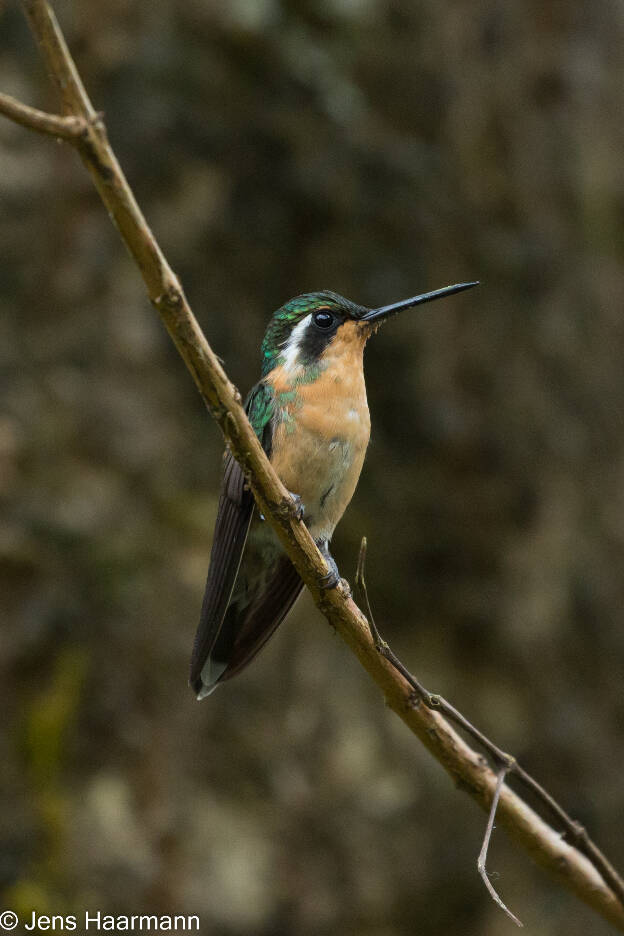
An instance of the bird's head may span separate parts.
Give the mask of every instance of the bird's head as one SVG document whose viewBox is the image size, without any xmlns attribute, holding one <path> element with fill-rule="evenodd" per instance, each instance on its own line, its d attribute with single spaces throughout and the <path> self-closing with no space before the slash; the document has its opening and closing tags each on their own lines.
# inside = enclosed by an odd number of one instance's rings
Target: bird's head
<svg viewBox="0 0 624 936">
<path fill-rule="evenodd" d="M 459 292 L 474 286 L 478 282 L 469 282 L 449 286 L 380 308 L 372 309 L 358 305 L 332 291 L 322 291 L 297 296 L 286 303 L 273 314 L 262 344 L 263 377 L 280 364 L 289 371 L 301 367 L 310 367 L 318 363 L 337 336 L 349 331 L 358 337 L 363 344 L 385 319 L 405 309 Z"/>
</svg>

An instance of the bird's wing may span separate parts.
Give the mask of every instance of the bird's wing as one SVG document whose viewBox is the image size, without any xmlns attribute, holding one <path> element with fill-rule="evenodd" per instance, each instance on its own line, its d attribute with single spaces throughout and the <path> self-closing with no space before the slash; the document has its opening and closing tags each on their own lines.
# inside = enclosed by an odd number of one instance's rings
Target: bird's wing
<svg viewBox="0 0 624 936">
<path fill-rule="evenodd" d="M 224 461 L 224 471 L 207 580 L 198 628 L 195 638 L 191 660 L 190 684 L 197 693 L 202 689 L 202 669 L 219 634 L 236 579 L 254 509 L 254 498 L 246 483 L 243 470 L 228 451 Z M 270 456 L 272 441 L 272 419 L 274 411 L 274 398 L 272 389 L 261 381 L 251 391 L 246 401 L 245 408 L 254 429 L 265 451 Z"/>
<path fill-rule="evenodd" d="M 212 652 L 216 660 L 225 660 L 227 664 L 218 677 L 219 681 L 227 680 L 238 673 L 251 662 L 284 619 L 299 595 L 303 587 L 303 582 L 289 558 L 285 554 L 280 556 L 274 564 L 269 577 L 255 595 L 251 603 L 242 613 L 233 605 L 225 612 L 224 625 Z"/>
</svg>

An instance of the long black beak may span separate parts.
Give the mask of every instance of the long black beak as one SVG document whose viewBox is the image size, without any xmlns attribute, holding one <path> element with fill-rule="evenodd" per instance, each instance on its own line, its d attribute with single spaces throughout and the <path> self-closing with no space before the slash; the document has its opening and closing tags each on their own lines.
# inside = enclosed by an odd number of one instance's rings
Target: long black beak
<svg viewBox="0 0 624 936">
<path fill-rule="evenodd" d="M 416 296 L 409 299 L 369 311 L 361 317 L 360 321 L 371 322 L 378 322 L 398 312 L 424 303 L 455 294 L 478 285 L 479 281 L 468 282 L 452 285 Z"/>
</svg>

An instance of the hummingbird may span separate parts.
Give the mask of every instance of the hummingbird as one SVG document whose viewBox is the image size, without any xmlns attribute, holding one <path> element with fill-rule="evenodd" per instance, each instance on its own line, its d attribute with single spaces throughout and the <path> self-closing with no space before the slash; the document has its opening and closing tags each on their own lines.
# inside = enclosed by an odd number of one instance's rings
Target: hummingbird
<svg viewBox="0 0 624 936">
<path fill-rule="evenodd" d="M 273 314 L 262 342 L 262 376 L 245 401 L 246 414 L 277 474 L 294 499 L 299 514 L 328 564 L 329 571 L 322 585 L 335 588 L 341 578 L 329 548 L 332 535 L 354 493 L 361 472 L 370 435 L 370 420 L 363 369 L 363 351 L 368 339 L 386 319 L 404 310 L 466 290 L 478 283 L 467 281 L 371 310 L 330 291 L 312 292 L 291 299 Z M 242 469 L 230 453 L 225 452 L 222 484 L 205 592 L 191 659 L 190 685 L 200 700 L 249 664 L 285 618 L 304 585 L 273 530 L 258 510 Z"/>
</svg>

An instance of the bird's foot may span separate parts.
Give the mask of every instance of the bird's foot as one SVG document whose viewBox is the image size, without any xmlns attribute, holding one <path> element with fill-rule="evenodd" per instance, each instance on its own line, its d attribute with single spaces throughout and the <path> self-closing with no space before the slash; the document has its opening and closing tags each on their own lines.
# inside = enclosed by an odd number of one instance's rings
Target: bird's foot
<svg viewBox="0 0 624 936">
<path fill-rule="evenodd" d="M 292 518 L 298 521 L 302 521 L 305 513 L 305 509 L 301 497 L 297 494 L 292 492 L 288 492 L 289 497 L 283 497 L 280 502 L 276 505 L 276 513 L 282 518 L 287 520 Z M 260 513 L 259 516 L 261 521 L 265 520 L 264 514 Z"/>
<path fill-rule="evenodd" d="M 283 497 L 277 507 L 277 511 L 280 516 L 285 519 L 291 518 L 300 521 L 304 518 L 305 509 L 301 498 L 298 494 L 288 491 L 288 497 Z"/>
<path fill-rule="evenodd" d="M 337 565 L 329 550 L 329 545 L 327 540 L 323 540 L 317 543 L 319 549 L 329 568 L 328 573 L 319 581 L 319 585 L 324 591 L 338 587 L 342 583 L 348 586 L 345 580 L 341 578 Z"/>
<path fill-rule="evenodd" d="M 318 583 L 320 588 L 324 590 L 329 590 L 337 587 L 341 581 L 340 575 L 335 571 L 332 568 L 327 574 L 320 579 Z"/>
<path fill-rule="evenodd" d="M 305 513 L 305 508 L 303 504 L 301 496 L 293 492 L 289 492 L 290 496 L 294 502 L 294 513 L 295 519 L 299 520 L 299 521 L 303 520 Z"/>
<path fill-rule="evenodd" d="M 319 587 L 324 591 L 336 588 L 340 588 L 344 596 L 348 598 L 352 597 L 351 588 L 347 580 L 343 578 L 332 570 L 320 580 Z"/>
</svg>

